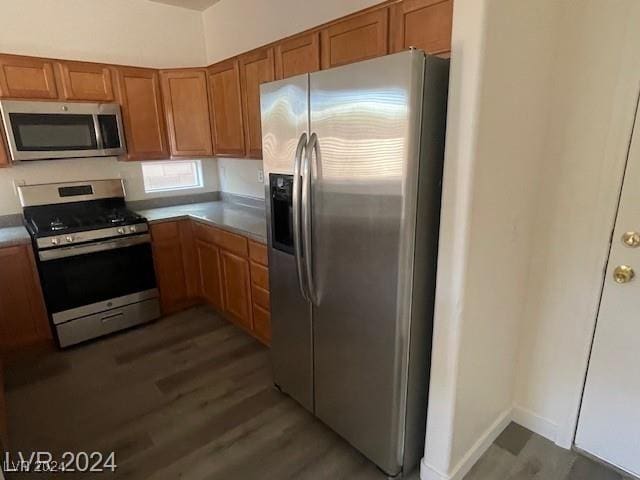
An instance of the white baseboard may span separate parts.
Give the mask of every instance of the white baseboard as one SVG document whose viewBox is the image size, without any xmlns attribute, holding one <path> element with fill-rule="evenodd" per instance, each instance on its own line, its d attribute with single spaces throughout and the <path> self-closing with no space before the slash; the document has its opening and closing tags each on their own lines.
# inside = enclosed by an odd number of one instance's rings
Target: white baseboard
<svg viewBox="0 0 640 480">
<path fill-rule="evenodd" d="M 537 434 L 542 436 L 555 443 L 556 443 L 558 435 L 558 425 L 551 421 L 525 408 L 518 406 L 514 406 L 512 417 L 513 421 Z"/>
<path fill-rule="evenodd" d="M 420 475 L 421 480 L 462 480 L 463 478 L 508 425 L 512 418 L 512 409 L 510 408 L 501 413 L 493 423 L 480 437 L 467 452 L 454 468 L 448 473 L 443 473 L 426 463 L 424 457 L 421 462 Z"/>
</svg>

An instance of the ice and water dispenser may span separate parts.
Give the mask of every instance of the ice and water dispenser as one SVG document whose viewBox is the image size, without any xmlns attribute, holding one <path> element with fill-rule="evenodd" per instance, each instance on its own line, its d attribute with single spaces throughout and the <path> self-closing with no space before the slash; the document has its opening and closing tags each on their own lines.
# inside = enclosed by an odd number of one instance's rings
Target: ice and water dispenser
<svg viewBox="0 0 640 480">
<path fill-rule="evenodd" d="M 269 178 L 271 201 L 271 226 L 272 246 L 276 249 L 291 254 L 294 252 L 293 243 L 293 207 L 292 203 L 293 191 L 293 175 L 270 174 Z"/>
</svg>

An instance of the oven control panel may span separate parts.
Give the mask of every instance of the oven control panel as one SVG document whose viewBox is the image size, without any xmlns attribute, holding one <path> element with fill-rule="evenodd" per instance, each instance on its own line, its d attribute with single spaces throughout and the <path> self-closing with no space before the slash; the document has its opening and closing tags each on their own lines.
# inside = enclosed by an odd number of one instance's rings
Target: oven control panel
<svg viewBox="0 0 640 480">
<path fill-rule="evenodd" d="M 98 241 L 111 238 L 144 233 L 148 232 L 148 225 L 145 223 L 131 225 L 79 232 L 46 237 L 37 238 L 37 245 L 38 249 L 43 249 L 59 247 L 79 243 L 83 243 L 93 241 Z"/>
</svg>

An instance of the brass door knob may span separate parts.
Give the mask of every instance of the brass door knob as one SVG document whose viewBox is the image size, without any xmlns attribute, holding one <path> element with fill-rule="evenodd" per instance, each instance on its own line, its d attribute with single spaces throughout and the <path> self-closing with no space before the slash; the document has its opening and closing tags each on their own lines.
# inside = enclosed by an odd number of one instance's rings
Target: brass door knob
<svg viewBox="0 0 640 480">
<path fill-rule="evenodd" d="M 615 282 L 619 284 L 623 284 L 632 281 L 635 276 L 635 272 L 630 266 L 626 265 L 621 265 L 616 267 L 613 273 L 613 277 Z"/>
<path fill-rule="evenodd" d="M 630 231 L 623 234 L 622 239 L 623 242 L 626 246 L 634 248 L 640 246 L 640 233 L 634 232 L 635 231 Z"/>
</svg>

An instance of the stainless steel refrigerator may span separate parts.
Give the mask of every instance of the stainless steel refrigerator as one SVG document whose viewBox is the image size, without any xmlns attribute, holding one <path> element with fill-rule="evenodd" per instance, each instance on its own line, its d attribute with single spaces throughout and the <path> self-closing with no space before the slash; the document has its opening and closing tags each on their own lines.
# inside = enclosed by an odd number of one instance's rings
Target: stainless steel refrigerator
<svg viewBox="0 0 640 480">
<path fill-rule="evenodd" d="M 448 80 L 448 61 L 413 50 L 265 84 L 260 88 L 269 251 L 272 322 L 272 359 L 275 384 L 323 421 L 392 477 L 414 467 L 422 456 L 424 445 L 435 281 Z"/>
</svg>

